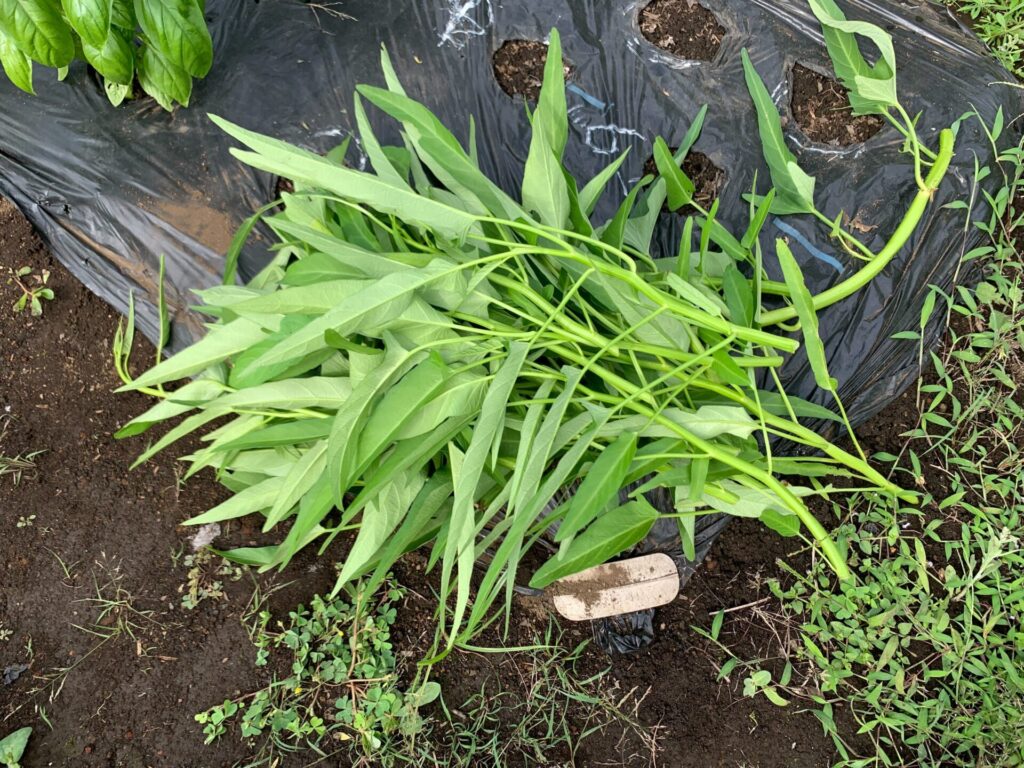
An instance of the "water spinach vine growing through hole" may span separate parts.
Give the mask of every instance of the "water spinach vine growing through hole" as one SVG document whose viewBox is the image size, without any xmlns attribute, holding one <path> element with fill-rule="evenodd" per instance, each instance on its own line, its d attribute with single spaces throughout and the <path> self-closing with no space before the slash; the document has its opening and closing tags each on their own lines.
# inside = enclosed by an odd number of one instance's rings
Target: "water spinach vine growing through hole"
<svg viewBox="0 0 1024 768">
<path fill-rule="evenodd" d="M 783 242 L 778 248 L 786 283 L 767 281 L 758 235 L 769 214 L 807 212 L 814 185 L 783 144 L 778 115 L 759 94 L 760 79 L 747 67 L 775 189 L 751 202 L 750 227 L 737 239 L 692 199 L 693 185 L 678 167 L 701 130 L 703 109 L 674 155 L 661 140 L 654 149 L 660 174 L 640 179 L 609 221 L 593 222 L 594 208 L 623 156 L 581 187 L 561 163 L 568 127 L 559 36 L 552 30 L 543 88 L 530 118 L 533 130 L 519 200 L 507 194 L 479 171 L 473 126 L 467 151 L 425 106 L 407 97 L 385 53 L 381 57 L 387 89 L 361 85 L 353 103 L 360 139 L 374 172 L 345 167 L 348 141 L 324 158 L 215 118 L 221 127 L 246 147 L 232 152 L 252 167 L 293 179 L 296 191 L 282 195 L 283 211 L 249 218 L 228 253 L 225 284 L 200 292 L 201 308 L 213 320 L 205 338 L 133 379 L 127 374 L 132 320 L 115 338 L 115 360 L 126 386 L 161 399 L 117 433 L 135 436 L 168 419 L 184 417 L 140 456 L 139 463 L 216 420 L 189 461 L 187 476 L 209 466 L 235 495 L 187 522 L 201 524 L 261 513 L 265 530 L 288 526 L 280 544 L 223 551 L 223 556 L 264 569 L 283 567 L 301 549 L 316 543 L 322 553 L 340 533 L 354 533 L 335 590 L 360 577 L 375 589 L 402 553 L 429 544 L 429 565 L 440 569 L 439 617 L 448 649 L 470 638 L 509 607 L 522 556 L 557 523 L 559 549 L 531 577 L 535 588 L 609 559 L 637 544 L 660 516 L 677 519 L 685 551 L 693 557 L 695 519 L 713 511 L 758 519 L 783 535 L 802 535 L 818 547 L 841 579 L 850 577 L 843 552 L 807 508 L 806 497 L 865 490 L 913 500 L 859 456 L 831 443 L 800 422 L 806 418 L 847 420 L 820 406 L 786 395 L 775 371 L 800 343 L 765 327 L 764 294 L 788 297 L 820 381 L 834 391 L 816 330 L 815 304 Z M 271 263 L 245 286 L 233 285 L 234 264 L 244 239 L 260 217 L 280 239 Z M 663 203 L 694 208 L 676 255 L 652 256 L 651 240 Z M 402 127 L 403 146 L 383 147 L 370 129 L 364 100 L 393 117 Z M 937 184 L 948 142 L 932 160 L 918 141 L 909 141 L 916 162 L 933 162 L 929 179 Z M 801 447 L 796 455 L 775 455 L 777 440 Z M 758 388 L 758 372 L 775 381 L 774 392 Z M 191 377 L 191 381 L 170 392 L 162 384 Z M 619 489 L 641 483 L 623 504 Z M 831 485 L 833 477 L 852 478 L 847 489 Z"/>
</svg>

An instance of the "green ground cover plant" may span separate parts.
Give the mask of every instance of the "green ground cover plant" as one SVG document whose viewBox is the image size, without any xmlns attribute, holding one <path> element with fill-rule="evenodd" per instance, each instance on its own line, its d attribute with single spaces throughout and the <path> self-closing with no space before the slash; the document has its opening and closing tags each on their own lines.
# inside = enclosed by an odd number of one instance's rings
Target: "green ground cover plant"
<svg viewBox="0 0 1024 768">
<path fill-rule="evenodd" d="M 414 691 L 400 691 L 390 635 L 404 591 L 388 580 L 376 596 L 357 589 L 343 597 L 325 598 L 316 594 L 308 607 L 301 605 L 289 613 L 287 620 L 274 620 L 272 614 L 258 603 L 250 615 L 249 635 L 256 649 L 256 666 L 274 666 L 275 655 L 287 655 L 283 676 L 275 672 L 269 686 L 218 705 L 195 716 L 210 743 L 226 732 L 236 722 L 244 739 L 260 744 L 260 751 L 270 759 L 273 755 L 308 747 L 323 755 L 338 750 L 346 743 L 354 745 L 356 753 L 375 754 L 386 741 L 399 734 L 412 736 L 423 727 L 418 709 L 434 700 L 441 691 L 436 682 L 420 681 Z"/>
<path fill-rule="evenodd" d="M 751 190 L 747 231 L 734 236 L 693 199 L 694 184 L 679 168 L 704 123 L 701 110 L 674 154 L 660 138 L 653 149 L 658 173 L 639 180 L 608 222 L 593 222 L 593 209 L 624 155 L 581 187 L 561 162 L 569 131 L 559 39 L 554 30 L 518 201 L 479 172 L 472 122 L 468 150 L 421 104 L 407 97 L 385 53 L 381 57 L 387 89 L 361 85 L 353 109 L 373 173 L 345 167 L 347 142 L 324 158 L 217 119 L 217 123 L 249 149 L 232 151 L 251 166 L 292 179 L 296 191 L 282 195 L 283 211 L 250 218 L 230 250 L 224 285 L 201 292 L 201 310 L 213 318 L 207 337 L 134 379 L 127 374 L 132 324 L 115 338 L 115 361 L 126 386 L 162 400 L 117 433 L 132 437 L 169 418 L 186 417 L 144 452 L 139 462 L 219 418 L 229 419 L 205 435 L 186 475 L 212 467 L 234 496 L 188 522 L 202 525 L 260 512 L 266 531 L 287 523 L 288 533 L 278 545 L 224 551 L 223 556 L 264 569 L 283 567 L 303 547 L 316 543 L 322 551 L 341 533 L 355 533 L 334 592 L 364 575 L 372 592 L 403 552 L 428 543 L 441 576 L 440 624 L 447 637 L 439 657 L 472 637 L 509 606 L 523 555 L 555 523 L 560 550 L 531 575 L 534 588 L 606 561 L 640 541 L 659 517 L 677 518 L 685 550 L 692 554 L 695 517 L 714 511 L 757 518 L 781 534 L 805 536 L 842 580 L 852 577 L 844 553 L 807 508 L 808 496 L 845 493 L 829 477 L 909 503 L 916 497 L 875 471 L 856 444 L 847 452 L 800 423 L 807 418 L 847 419 L 822 408 L 786 395 L 775 370 L 801 343 L 773 327 L 798 328 L 818 384 L 833 393 L 815 312 L 855 293 L 883 269 L 911 235 L 949 165 L 954 134 L 943 130 L 934 150 L 923 146 L 896 96 L 895 56 L 890 38 L 875 25 L 847 21 L 831 0 L 809 0 L 856 112 L 883 114 L 903 131 L 918 192 L 883 251 L 873 253 L 814 205 L 814 182 L 785 145 L 779 115 L 745 51 L 742 56 L 772 183 L 766 194 Z M 864 264 L 852 277 L 812 297 L 784 240 L 775 243 L 785 282 L 768 280 L 758 235 L 768 215 L 813 214 L 824 221 L 840 246 Z M 274 260 L 248 286 L 234 286 L 234 263 L 242 243 L 261 216 L 280 239 Z M 687 215 L 677 254 L 651 254 L 651 238 L 664 204 Z M 402 125 L 404 145 L 383 148 L 369 128 L 364 99 Z M 656 511 L 642 493 L 655 487 L 672 489 L 674 508 Z M 857 35 L 871 40 L 882 55 L 870 66 L 857 48 Z M 804 447 L 801 456 L 773 455 L 776 438 Z M 493 554 L 474 591 L 470 580 L 485 550 Z M 618 489 L 640 479 L 645 482 L 623 505 Z M 579 486 L 571 499 L 548 505 L 567 486 Z M 188 377 L 194 379 L 171 393 L 163 385 Z M 757 386 L 759 372 L 775 383 L 770 391 Z"/>
<path fill-rule="evenodd" d="M 74 59 L 84 60 L 102 76 L 105 92 L 115 107 L 131 96 L 135 81 L 165 109 L 170 111 L 176 102 L 188 106 L 194 78 L 203 78 L 212 66 L 213 46 L 204 16 L 205 0 L 61 0 L 0 0 L 0 64 L 13 84 L 29 93 L 34 93 L 33 79 L 35 65 L 56 69 L 58 79 L 63 79 Z"/>
<path fill-rule="evenodd" d="M 1024 144 L 1000 150 L 996 167 L 977 169 L 975 192 L 989 204 L 985 219 L 964 222 L 987 233 L 990 242 L 964 254 L 964 269 L 984 278 L 972 289 L 960 285 L 949 296 L 936 290 L 922 309 L 920 328 L 899 334 L 919 341 L 926 370 L 917 390 L 918 425 L 905 434 L 902 451 L 874 456 L 905 482 L 925 491 L 920 505 L 913 507 L 872 494 L 856 495 L 834 510 L 842 522 L 835 535 L 846 544 L 855 580 L 837 585 L 820 563 L 806 573 L 789 568 L 789 577 L 771 587 L 779 602 L 769 621 L 786 625 L 796 641 L 778 680 L 756 663 L 731 659 L 721 668 L 726 676 L 741 665 L 751 670 L 749 694 L 765 694 L 778 704 L 809 702 L 835 742 L 845 768 L 876 766 L 1012 767 L 1024 764 L 1024 640 L 1020 618 L 1024 611 L 1024 409 L 1020 396 L 1024 364 L 1024 295 L 1020 238 L 1024 223 L 1020 202 L 1024 186 Z M 871 749 L 836 728 L 835 708 L 849 708 Z M 921 331 L 935 318 L 950 328 L 945 343 L 938 349 L 925 348 Z M 1000 114 L 987 129 L 994 148 L 1001 143 L 1004 120 Z M 997 181 L 994 193 L 981 190 L 982 180 Z M 806 674 L 793 675 L 793 668 L 811 669 L 809 683 Z M 972 209 L 958 204 L 968 218 Z"/>
<path fill-rule="evenodd" d="M 950 6 L 971 18 L 971 25 L 976 33 L 990 48 L 994 56 L 1002 62 L 1008 70 L 1020 78 L 1024 77 L 1024 5 L 1017 0 L 943 0 Z"/>
</svg>

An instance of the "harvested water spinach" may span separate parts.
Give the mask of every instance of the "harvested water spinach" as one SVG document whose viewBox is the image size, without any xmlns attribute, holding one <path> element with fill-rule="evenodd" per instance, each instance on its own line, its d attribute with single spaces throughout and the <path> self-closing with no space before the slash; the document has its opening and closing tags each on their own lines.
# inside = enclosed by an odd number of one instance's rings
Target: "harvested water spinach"
<svg viewBox="0 0 1024 768">
<path fill-rule="evenodd" d="M 775 371 L 801 343 L 771 326 L 798 318 L 820 384 L 834 390 L 816 334 L 815 309 L 843 296 L 811 297 L 781 240 L 785 283 L 767 280 L 758 235 L 769 214 L 813 213 L 813 183 L 786 148 L 776 114 L 749 62 L 747 72 L 775 189 L 751 199 L 750 227 L 736 237 L 693 200 L 693 183 L 678 167 L 700 132 L 703 109 L 674 154 L 660 139 L 654 149 L 659 174 L 642 177 L 609 221 L 594 221 L 593 210 L 623 158 L 581 186 L 561 162 L 569 135 L 559 37 L 552 30 L 543 89 L 531 115 L 532 137 L 519 196 L 511 197 L 479 171 L 473 139 L 467 149 L 422 105 L 406 95 L 385 53 L 381 57 L 387 88 L 360 86 L 354 105 L 360 144 L 374 170 L 365 172 L 345 166 L 348 141 L 324 158 L 216 118 L 216 123 L 246 147 L 232 152 L 252 167 L 294 180 L 294 192 L 282 194 L 282 210 L 262 216 L 279 240 L 270 264 L 244 287 L 232 283 L 240 245 L 261 214 L 248 221 L 229 252 L 225 284 L 200 292 L 201 310 L 212 319 L 205 338 L 133 379 L 127 373 L 132 321 L 115 338 L 115 361 L 128 389 L 146 392 L 161 400 L 117 433 L 135 436 L 168 419 L 181 419 L 138 458 L 140 463 L 196 430 L 205 430 L 202 447 L 187 457 L 189 475 L 209 466 L 234 495 L 187 522 L 200 525 L 259 513 L 266 531 L 282 530 L 279 544 L 226 551 L 223 556 L 264 569 L 283 567 L 307 545 L 324 552 L 341 533 L 352 536 L 335 591 L 360 577 L 376 588 L 402 553 L 429 545 L 429 567 L 440 569 L 441 599 L 438 611 L 446 648 L 468 640 L 510 603 L 525 554 L 558 523 L 557 552 L 527 578 L 534 587 L 611 559 L 639 542 L 658 518 L 676 518 L 685 550 L 693 552 L 694 519 L 715 512 L 760 519 L 771 530 L 815 544 L 841 579 L 850 578 L 843 551 L 808 510 L 807 498 L 843 494 L 829 479 L 843 476 L 852 488 L 913 500 L 864 459 L 822 438 L 801 420 L 845 418 L 784 393 Z M 677 254 L 652 254 L 652 235 L 664 203 L 689 213 Z M 403 145 L 382 147 L 369 127 L 367 103 L 401 123 Z M 948 161 L 948 138 L 935 154 L 908 140 L 915 165 L 932 165 L 926 183 L 937 184 Z M 882 261 L 844 233 L 836 235 L 872 269 Z M 672 505 L 656 510 L 643 493 L 666 488 Z M 561 489 L 576 486 L 576 496 L 553 505 Z M 624 504 L 618 490 L 642 482 Z M 784 456 L 772 450 L 779 442 L 792 447 Z M 192 378 L 173 392 L 162 385 Z"/>
</svg>

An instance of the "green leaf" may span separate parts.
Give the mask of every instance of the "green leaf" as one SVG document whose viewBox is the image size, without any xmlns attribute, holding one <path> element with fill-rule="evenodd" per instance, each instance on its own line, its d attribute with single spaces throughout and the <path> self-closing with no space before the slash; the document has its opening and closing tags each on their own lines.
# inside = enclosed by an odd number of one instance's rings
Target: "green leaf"
<svg viewBox="0 0 1024 768">
<path fill-rule="evenodd" d="M 51 0 L 0 0 L 0 30 L 27 56 L 44 66 L 58 68 L 67 66 L 75 56 L 75 45 L 71 29 L 62 17 L 59 5 Z"/>
<path fill-rule="evenodd" d="M 119 106 L 127 98 L 132 94 L 132 86 L 114 82 L 104 79 L 104 91 L 110 103 L 115 107 Z"/>
<path fill-rule="evenodd" d="M 250 432 L 223 445 L 219 449 L 225 452 L 298 445 L 326 438 L 330 432 L 332 420 L 328 418 L 306 418 L 308 419 L 291 420 L 278 423 Z"/>
<path fill-rule="evenodd" d="M 768 91 L 753 65 L 747 52 L 745 48 L 741 52 L 747 86 L 755 106 L 763 154 L 769 169 L 776 196 L 771 211 L 778 214 L 810 212 L 814 210 L 814 192 L 815 180 L 800 168 L 795 157 L 786 146 L 782 130 L 780 117 Z"/>
<path fill-rule="evenodd" d="M 115 438 L 119 439 L 141 434 L 157 423 L 181 415 L 218 397 L 228 389 L 221 381 L 209 378 L 203 378 L 191 382 L 171 393 L 142 414 L 134 418 L 115 433 Z"/>
<path fill-rule="evenodd" d="M 383 391 L 391 388 L 393 380 L 403 375 L 422 353 L 415 353 L 405 349 L 389 338 L 386 352 L 378 366 L 357 384 L 343 406 L 336 413 L 329 440 L 327 459 L 327 470 L 332 479 L 332 491 L 336 506 L 343 507 L 345 495 L 365 464 L 359 450 L 365 425 L 376 402 Z"/>
<path fill-rule="evenodd" d="M 445 186 L 480 213 L 489 212 L 494 215 L 514 219 L 522 215 L 520 208 L 508 195 L 483 174 L 466 153 L 456 139 L 426 107 L 403 94 L 366 85 L 359 85 L 358 92 L 390 115 L 401 121 L 418 153 L 420 159 L 438 178 Z M 409 189 L 403 180 L 399 186 Z"/>
<path fill-rule="evenodd" d="M 684 557 L 691 562 L 696 561 L 695 538 L 695 516 L 691 515 L 681 515 L 677 520 Z M 682 494 L 685 496 L 685 487 Z"/>
<path fill-rule="evenodd" d="M 493 379 L 486 395 L 463 461 L 458 470 L 453 466 L 454 498 L 452 515 L 444 551 L 441 593 L 447 595 L 451 569 L 458 562 L 458 577 L 456 599 L 452 620 L 452 642 L 458 632 L 469 598 L 470 584 L 475 558 L 475 535 L 476 523 L 474 515 L 475 493 L 510 394 L 529 351 L 529 345 L 519 342 L 513 342 L 505 359 Z"/>
<path fill-rule="evenodd" d="M 233 519 L 264 510 L 272 506 L 281 492 L 284 481 L 284 477 L 276 476 L 271 476 L 235 494 L 229 499 L 201 514 L 184 521 L 183 525 L 201 525 Z"/>
<path fill-rule="evenodd" d="M 283 519 L 287 514 L 312 487 L 323 474 L 327 465 L 328 441 L 319 441 L 307 450 L 292 466 L 291 470 L 284 478 L 279 493 L 267 515 L 262 532 L 266 532 Z"/>
<path fill-rule="evenodd" d="M 880 27 L 863 21 L 848 21 L 834 0 L 808 0 L 811 9 L 820 23 L 827 47 L 836 75 L 850 93 L 850 101 L 854 115 L 871 114 L 884 114 L 888 108 L 898 106 L 895 76 L 896 66 L 892 37 Z M 869 65 L 860 52 L 856 35 L 866 36 L 876 45 L 881 55 L 875 65 Z"/>
<path fill-rule="evenodd" d="M 429 268 L 413 273 L 408 272 L 394 273 L 371 283 L 363 290 L 353 295 L 266 351 L 255 362 L 259 365 L 269 365 L 295 359 L 323 348 L 326 344 L 324 337 L 326 331 L 331 330 L 342 336 L 348 336 L 382 324 L 400 316 L 415 298 L 415 292 L 434 280 L 446 274 L 447 270 Z M 304 288 L 294 288 L 278 292 L 299 291 Z"/>
<path fill-rule="evenodd" d="M 675 157 L 664 140 L 660 136 L 655 138 L 654 149 L 654 159 L 661 178 L 665 180 L 667 187 L 668 203 L 670 210 L 677 210 L 691 201 L 695 189 L 693 183 L 680 167 Z"/>
<path fill-rule="evenodd" d="M 226 132 L 256 152 L 247 152 L 233 149 L 232 154 L 253 167 L 323 189 L 344 199 L 357 201 L 384 213 L 396 215 L 411 224 L 430 228 L 442 236 L 460 240 L 476 222 L 475 216 L 462 210 L 437 202 L 410 190 L 398 187 L 373 175 L 342 167 L 315 154 L 244 129 L 211 114 L 211 119 Z"/>
<path fill-rule="evenodd" d="M 133 4 L 133 0 L 112 0 L 111 6 L 110 21 L 111 25 L 119 28 L 124 31 L 134 32 L 137 26 Z"/>
<path fill-rule="evenodd" d="M 167 111 L 173 111 L 175 101 L 188 107 L 192 86 L 192 79 L 188 72 L 169 61 L 159 50 L 150 45 L 144 45 L 136 61 L 138 80 L 144 91 L 151 96 Z"/>
<path fill-rule="evenodd" d="M 439 526 L 438 517 L 444 518 L 450 512 L 452 489 L 451 477 L 444 472 L 439 472 L 431 477 L 422 488 L 398 529 L 391 535 L 366 566 L 376 565 L 373 574 L 366 581 L 364 587 L 370 593 L 385 580 L 391 568 L 400 556 L 423 542 L 425 538 L 435 534 Z"/>
<path fill-rule="evenodd" d="M 426 477 L 420 473 L 410 476 L 407 472 L 396 476 L 394 480 L 374 501 L 367 504 L 362 514 L 362 520 L 357 537 L 347 555 L 338 578 L 339 583 L 346 583 L 371 561 L 402 521 L 424 485 Z"/>
<path fill-rule="evenodd" d="M 134 47 L 120 31 L 112 29 L 104 41 L 98 46 L 94 46 L 82 39 L 82 50 L 86 61 L 96 69 L 108 81 L 128 87 L 133 82 L 135 64 Z"/>
<path fill-rule="evenodd" d="M 11 768 L 17 768 L 18 762 L 23 755 L 32 731 L 32 727 L 24 727 L 9 734 L 0 740 L 0 762 Z"/>
<path fill-rule="evenodd" d="M 528 584 L 533 588 L 543 588 L 556 580 L 605 562 L 636 544 L 646 536 L 658 516 L 657 512 L 646 500 L 641 499 L 628 502 L 602 515 L 591 525 L 574 539 L 565 553 L 556 558 L 552 557 L 536 571 Z"/>
<path fill-rule="evenodd" d="M 11 82 L 21 90 L 34 95 L 34 91 L 32 79 L 33 71 L 33 63 L 30 57 L 17 46 L 13 38 L 9 37 L 0 25 L 0 63 Z"/>
<path fill-rule="evenodd" d="M 629 152 L 627 147 L 614 161 L 604 168 L 585 185 L 579 192 L 579 202 L 582 212 L 589 217 L 592 213 L 600 197 L 608 183 L 616 174 Z"/>
<path fill-rule="evenodd" d="M 555 536 L 555 542 L 563 542 L 563 551 L 567 551 L 567 545 L 577 533 L 591 523 L 618 495 L 624 484 L 637 447 L 637 433 L 623 433 L 600 453 L 574 494 Z"/>
<path fill-rule="evenodd" d="M 755 307 L 755 298 L 751 284 L 734 265 L 730 264 L 723 275 L 723 290 L 731 321 L 735 324 L 747 327 L 752 327 L 754 319 Z"/>
<path fill-rule="evenodd" d="M 568 219 L 570 206 L 569 197 L 561 167 L 552 147 L 548 143 L 548 132 L 537 126 L 537 117 L 535 113 L 531 144 L 525 166 L 522 188 L 523 205 L 528 211 L 536 212 L 543 223 L 556 228 L 564 227 Z"/>
<path fill-rule="evenodd" d="M 798 535 L 800 530 L 800 525 L 799 518 L 786 508 L 779 506 L 770 506 L 763 509 L 759 518 L 761 522 L 777 533 L 785 537 L 793 537 Z"/>
<path fill-rule="evenodd" d="M 801 270 L 789 247 L 781 237 L 775 241 L 779 261 L 800 325 L 806 354 L 817 384 L 824 389 L 835 392 L 836 382 L 829 376 L 824 346 L 818 331 L 818 317 L 813 305 L 813 300 L 804 280 Z"/>
<path fill-rule="evenodd" d="M 720 634 L 724 619 L 725 614 L 724 610 L 719 610 L 715 615 L 713 620 L 710 634 L 711 634 L 712 639 L 717 640 Z"/>
<path fill-rule="evenodd" d="M 642 188 L 639 183 L 629 191 L 612 220 L 603 227 L 600 236 L 601 241 L 615 248 L 621 248 L 624 240 L 625 231 L 629 217 L 633 210 L 637 196 Z"/>
<path fill-rule="evenodd" d="M 188 75 L 201 78 L 206 76 L 211 68 L 213 57 L 213 45 L 200 4 L 191 0 L 134 0 L 134 7 L 137 20 L 149 43 L 148 47 L 157 49 L 168 65 Z M 182 104 L 187 105 L 187 99 L 178 99 Z"/>
<path fill-rule="evenodd" d="M 239 318 L 226 324 L 214 327 L 199 341 L 150 369 L 130 383 L 122 387 L 117 391 L 127 391 L 156 385 L 180 379 L 197 373 L 240 353 L 263 338 L 267 334 L 260 324 L 244 318 Z"/>
<path fill-rule="evenodd" d="M 83 44 L 83 48 L 87 45 L 95 49 L 101 49 L 104 45 L 110 32 L 111 20 L 112 0 L 61 0 L 66 20 L 78 34 Z"/>
<path fill-rule="evenodd" d="M 560 37 L 557 29 L 552 28 L 549 38 L 542 85 L 537 106 L 533 116 L 534 131 L 538 130 L 544 134 L 546 146 L 560 165 L 568 135 L 568 119 L 565 92 L 565 80 Z"/>
<path fill-rule="evenodd" d="M 376 174 L 380 177 L 400 187 L 408 187 L 407 177 L 397 171 L 384 151 L 372 130 L 360 97 L 358 93 L 354 97 L 354 109 L 360 140 L 360 144 Z"/>
<path fill-rule="evenodd" d="M 745 249 L 752 248 L 758 237 L 764 225 L 768 215 L 774 202 L 776 192 L 773 187 L 766 195 L 762 196 L 757 203 L 757 207 L 743 236 L 740 243 L 741 247 Z"/>
<path fill-rule="evenodd" d="M 404 431 L 411 420 L 421 414 L 425 405 L 434 399 L 452 376 L 452 372 L 440 356 L 433 354 L 417 364 L 386 392 L 372 410 L 359 434 L 358 443 L 359 464 L 362 468 L 375 459 Z"/>
<path fill-rule="evenodd" d="M 263 547 L 244 547 L 231 550 L 222 550 L 210 549 L 214 554 L 236 563 L 253 567 L 265 567 L 271 564 L 277 551 L 277 546 L 267 546 Z"/>
</svg>

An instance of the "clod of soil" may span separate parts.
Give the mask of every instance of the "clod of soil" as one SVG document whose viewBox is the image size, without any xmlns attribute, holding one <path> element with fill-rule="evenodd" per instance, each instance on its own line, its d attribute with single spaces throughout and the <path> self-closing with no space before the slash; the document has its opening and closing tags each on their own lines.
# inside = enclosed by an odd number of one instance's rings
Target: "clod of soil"
<svg viewBox="0 0 1024 768">
<path fill-rule="evenodd" d="M 791 105 L 794 118 L 805 135 L 813 141 L 836 146 L 849 146 L 866 141 L 878 132 L 884 124 L 881 118 L 875 115 L 853 116 L 846 90 L 838 81 L 820 74 L 800 64 L 795 64 L 793 68 L 793 81 Z"/>
<path fill-rule="evenodd" d="M 715 165 L 708 156 L 701 152 L 690 149 L 680 167 L 683 171 L 694 183 L 694 200 L 703 207 L 707 208 L 714 202 L 725 181 L 725 172 Z M 659 174 L 653 156 L 646 160 L 643 170 L 645 174 Z M 678 147 L 670 147 L 673 153 L 677 152 Z"/>
<path fill-rule="evenodd" d="M 654 45 L 680 58 L 699 61 L 711 61 L 718 53 L 726 31 L 712 12 L 693 0 L 654 0 L 641 10 L 639 19 L 640 31 L 645 38 Z"/>
<path fill-rule="evenodd" d="M 530 101 L 537 101 L 542 86 L 548 46 L 544 42 L 517 39 L 504 42 L 493 55 L 492 60 L 495 77 L 502 90 L 510 96 L 521 96 Z M 570 77 L 572 70 L 571 63 L 564 62 L 563 67 L 566 80 Z"/>
</svg>

